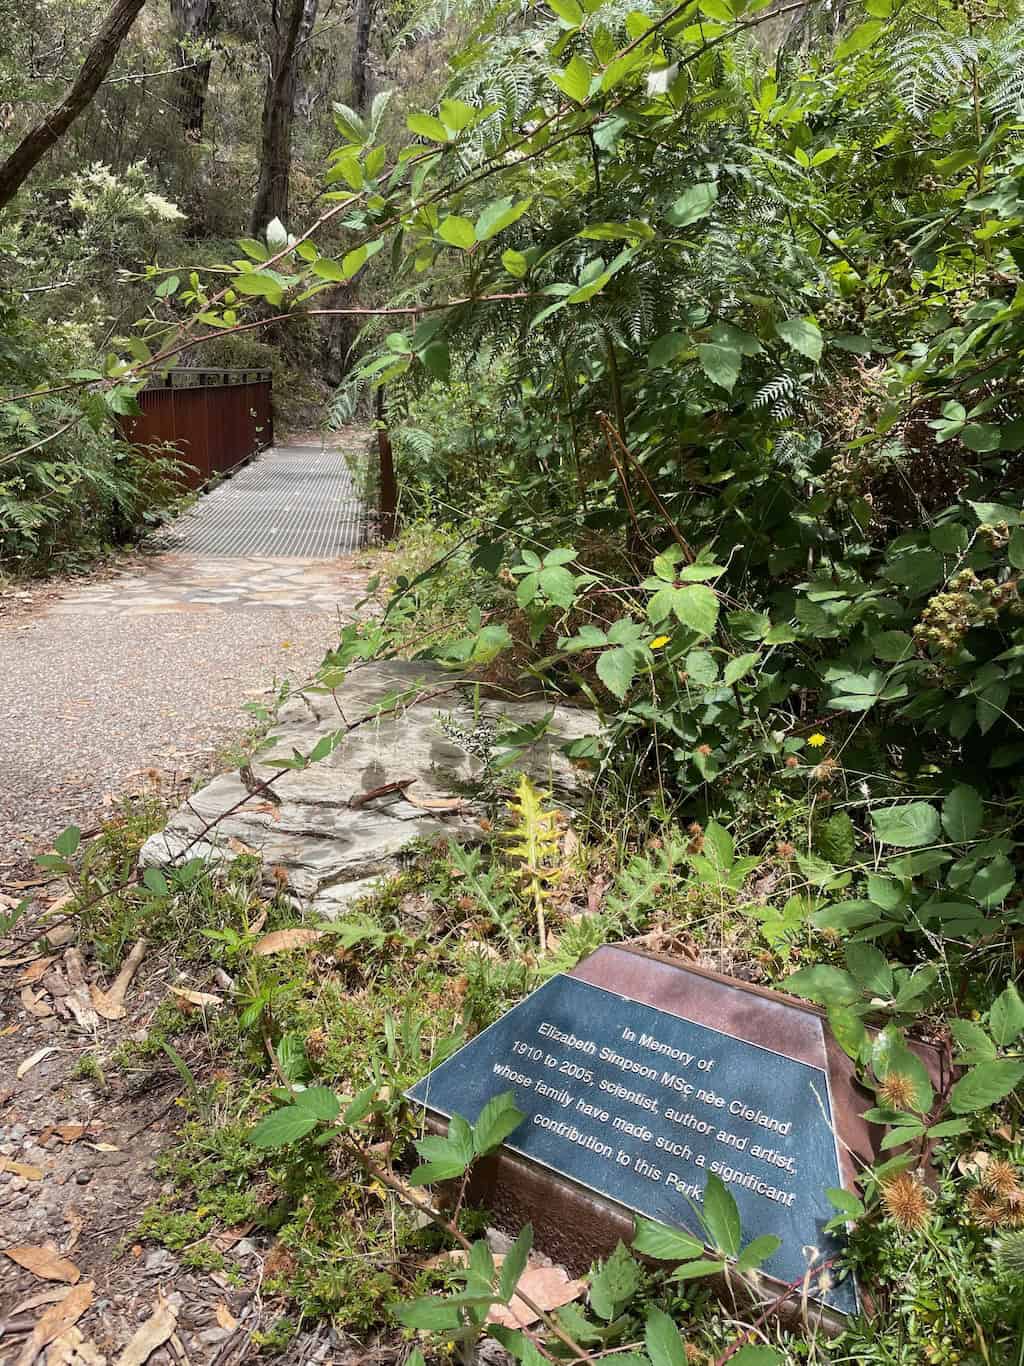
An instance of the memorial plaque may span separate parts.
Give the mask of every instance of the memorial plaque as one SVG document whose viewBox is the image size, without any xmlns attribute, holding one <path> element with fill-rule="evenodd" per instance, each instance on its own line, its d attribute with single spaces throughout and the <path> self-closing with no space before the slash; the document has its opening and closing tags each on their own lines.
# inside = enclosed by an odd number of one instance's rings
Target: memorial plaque
<svg viewBox="0 0 1024 1366">
<path fill-rule="evenodd" d="M 805 1247 L 817 1248 L 820 1260 L 840 1250 L 822 1228 L 836 1214 L 824 1191 L 845 1184 L 837 1134 L 842 1132 L 832 1097 L 831 1041 L 819 1015 L 775 997 L 619 949 L 604 949 L 570 974 L 553 978 L 415 1085 L 408 1096 L 444 1118 L 458 1113 L 473 1122 L 489 1099 L 510 1090 L 525 1118 L 505 1142 L 510 1151 L 629 1211 L 699 1234 L 689 1200 L 699 1205 L 709 1172 L 723 1179 L 740 1209 L 744 1244 L 760 1234 L 778 1235 L 782 1244 L 761 1270 L 784 1285 L 801 1279 L 806 1269 Z M 858 1310 L 856 1287 L 849 1276 L 826 1292 L 821 1304 L 843 1314 Z"/>
</svg>

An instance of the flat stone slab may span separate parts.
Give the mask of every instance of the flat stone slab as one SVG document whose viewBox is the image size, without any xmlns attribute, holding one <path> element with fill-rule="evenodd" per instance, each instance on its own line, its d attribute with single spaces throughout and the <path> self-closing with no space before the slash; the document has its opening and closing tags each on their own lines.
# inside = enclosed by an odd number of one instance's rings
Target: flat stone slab
<svg viewBox="0 0 1024 1366">
<path fill-rule="evenodd" d="M 452 730 L 471 745 L 501 723 L 525 726 L 537 723 L 554 710 L 547 731 L 526 751 L 518 764 L 540 784 L 553 788 L 563 804 L 579 803 L 585 776 L 561 751 L 568 742 L 596 733 L 599 723 L 590 711 L 543 702 L 482 700 L 476 712 L 465 688 L 439 696 L 424 696 L 451 683 L 451 676 L 433 666 L 389 661 L 353 671 L 337 694 L 311 693 L 294 696 L 280 710 L 272 745 L 251 768 L 259 782 L 278 772 L 266 760 L 311 752 L 320 739 L 367 714 L 397 692 L 409 692 L 409 702 L 399 713 L 375 719 L 352 731 L 328 757 L 303 771 L 283 771 L 273 786 L 281 804 L 273 805 L 264 794 L 251 795 L 237 771 L 221 774 L 182 806 L 163 831 L 149 838 L 140 854 L 141 866 L 167 867 L 194 856 L 213 862 L 230 860 L 250 850 L 261 855 L 269 881 L 284 879 L 295 898 L 312 911 L 332 917 L 372 888 L 376 879 L 398 871 L 402 855 L 415 840 L 449 837 L 463 841 L 482 840 L 481 807 L 471 791 L 485 765 L 452 738 Z M 407 790 L 360 801 L 369 792 L 414 778 Z M 439 810 L 428 805 L 463 796 L 459 809 Z"/>
</svg>

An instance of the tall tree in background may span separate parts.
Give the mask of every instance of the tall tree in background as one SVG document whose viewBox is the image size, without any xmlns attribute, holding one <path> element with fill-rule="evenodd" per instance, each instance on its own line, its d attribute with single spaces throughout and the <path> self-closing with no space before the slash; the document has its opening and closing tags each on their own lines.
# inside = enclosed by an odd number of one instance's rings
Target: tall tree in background
<svg viewBox="0 0 1024 1366">
<path fill-rule="evenodd" d="M 113 63 L 122 44 L 146 0 L 115 0 L 88 51 L 73 85 L 59 106 L 48 114 L 29 131 L 0 167 L 0 209 L 7 205 L 44 155 L 57 143 L 74 121 L 89 105 Z"/>
<path fill-rule="evenodd" d="M 190 141 L 197 142 L 202 138 L 206 101 L 211 72 L 211 60 L 195 57 L 201 44 L 211 35 L 216 18 L 216 0 L 170 0 L 170 10 L 176 34 L 175 61 L 180 68 L 177 101 L 183 132 Z"/>
<path fill-rule="evenodd" d="M 368 93 L 367 66 L 374 0 L 355 0 L 354 15 L 354 36 L 351 65 L 351 103 L 357 112 L 362 113 L 366 108 Z"/>
<path fill-rule="evenodd" d="M 271 15 L 271 33 L 268 74 L 262 119 L 259 178 L 250 220 L 250 231 L 255 237 L 275 217 L 286 223 L 288 218 L 291 159 L 291 136 L 298 76 L 304 49 L 311 35 L 316 19 L 319 0 L 274 0 Z"/>
</svg>

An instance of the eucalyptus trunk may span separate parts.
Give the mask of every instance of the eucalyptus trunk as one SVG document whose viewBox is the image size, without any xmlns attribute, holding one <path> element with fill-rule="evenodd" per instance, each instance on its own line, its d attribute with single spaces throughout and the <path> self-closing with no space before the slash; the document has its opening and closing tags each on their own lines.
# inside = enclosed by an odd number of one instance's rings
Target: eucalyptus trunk
<svg viewBox="0 0 1024 1366">
<path fill-rule="evenodd" d="M 259 178 L 250 221 L 250 232 L 257 237 L 275 217 L 287 224 L 289 209 L 289 189 L 291 162 L 291 135 L 299 73 L 304 49 L 312 33 L 318 9 L 318 0 L 284 0 L 281 5 L 274 4 L 272 16 L 272 32 L 269 68 L 263 110 Z"/>
<path fill-rule="evenodd" d="M 0 167 L 0 209 L 7 205 L 42 158 L 60 139 L 78 116 L 88 107 L 113 63 L 122 44 L 146 0 L 116 0 L 105 18 L 69 92 L 59 106 L 47 114 L 25 136 Z"/>
<path fill-rule="evenodd" d="M 361 114 L 366 108 L 368 97 L 368 74 L 367 69 L 374 0 L 356 0 L 354 20 L 354 38 L 351 65 L 351 106 Z"/>
<path fill-rule="evenodd" d="M 183 131 L 188 140 L 196 142 L 202 138 L 206 103 L 211 72 L 211 59 L 196 61 L 196 47 L 211 35 L 216 18 L 216 0 L 170 0 L 170 9 L 176 35 L 175 62 L 180 69 L 178 75 L 177 107 Z"/>
</svg>

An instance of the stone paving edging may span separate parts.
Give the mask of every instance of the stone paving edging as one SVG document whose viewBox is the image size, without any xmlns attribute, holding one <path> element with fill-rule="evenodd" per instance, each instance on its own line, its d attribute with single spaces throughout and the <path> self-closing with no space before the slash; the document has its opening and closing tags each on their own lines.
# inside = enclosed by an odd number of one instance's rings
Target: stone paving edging
<svg viewBox="0 0 1024 1366">
<path fill-rule="evenodd" d="M 140 855 L 141 866 L 167 867 L 179 860 L 208 824 L 243 802 L 186 854 L 213 862 L 229 861 L 248 849 L 261 854 L 269 882 L 285 880 L 295 898 L 311 912 L 334 917 L 371 888 L 377 878 L 397 872 L 403 854 L 415 840 L 451 837 L 467 841 L 481 840 L 480 807 L 468 799 L 458 811 L 434 811 L 415 804 L 452 798 L 477 779 L 483 765 L 445 735 L 436 718 L 444 712 L 465 732 L 482 723 L 494 725 L 503 717 L 519 725 L 533 724 L 554 711 L 547 731 L 526 753 L 520 765 L 537 781 L 558 791 L 560 799 L 578 802 L 583 794 L 582 774 L 560 750 L 567 742 L 595 733 L 599 726 L 593 712 L 540 702 L 482 700 L 478 713 L 462 692 L 429 700 L 355 730 L 328 758 L 300 772 L 285 771 L 273 786 L 281 804 L 250 795 L 238 771 L 221 774 L 183 805 L 162 832 L 149 838 Z M 273 745 L 251 769 L 259 782 L 277 773 L 265 760 L 310 751 L 321 737 L 366 714 L 399 689 L 443 687 L 452 677 L 434 666 L 391 661 L 353 671 L 338 695 L 309 693 L 291 698 L 280 711 Z M 352 809 L 352 798 L 412 777 L 411 801 L 396 792 Z"/>
</svg>

